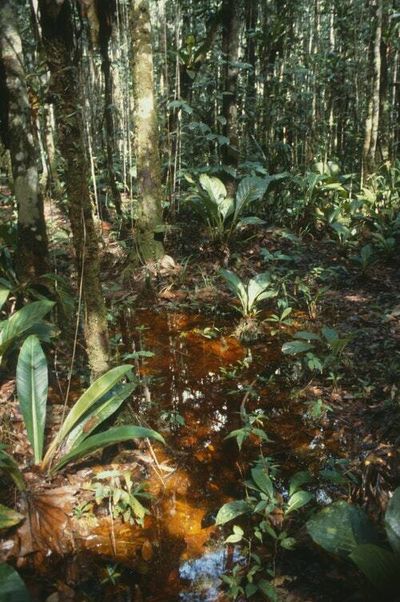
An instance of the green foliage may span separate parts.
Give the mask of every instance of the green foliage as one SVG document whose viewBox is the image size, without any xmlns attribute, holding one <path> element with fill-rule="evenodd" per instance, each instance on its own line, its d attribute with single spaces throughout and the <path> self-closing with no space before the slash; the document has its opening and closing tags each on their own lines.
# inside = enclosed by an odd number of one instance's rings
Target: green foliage
<svg viewBox="0 0 400 602">
<path fill-rule="evenodd" d="M 151 498 L 150 494 L 146 492 L 144 483 L 133 483 L 131 475 L 128 471 L 110 470 L 97 474 L 90 487 L 95 496 L 95 501 L 98 506 L 107 501 L 107 505 L 114 519 L 120 518 L 124 521 L 132 524 L 136 523 L 143 527 L 145 516 L 149 514 L 148 509 L 140 502 Z"/>
<path fill-rule="evenodd" d="M 27 431 L 28 437 L 33 449 L 35 463 L 39 464 L 42 459 L 46 415 L 46 411 L 48 388 L 48 375 L 46 358 L 41 347 L 39 340 L 35 335 L 31 335 L 24 341 L 18 359 L 16 380 L 17 394 L 22 414 Z"/>
<path fill-rule="evenodd" d="M 253 316 L 257 314 L 257 305 L 263 300 L 274 297 L 277 293 L 272 287 L 272 278 L 270 272 L 261 273 L 249 280 L 246 285 L 236 274 L 229 270 L 221 269 L 220 273 L 225 280 L 231 290 L 236 296 L 240 302 L 240 313 L 245 317 Z"/>
<path fill-rule="evenodd" d="M 91 433 L 116 411 L 135 387 L 135 383 L 120 384 L 122 379 L 131 376 L 132 366 L 126 365 L 115 367 L 97 379 L 81 396 L 68 413 L 57 434 L 51 443 L 42 461 L 42 453 L 45 423 L 47 395 L 47 366 L 38 338 L 33 335 L 23 344 L 18 362 L 17 381 L 21 410 L 34 453 L 36 463 L 41 461 L 40 470 L 47 470 L 52 474 L 62 469 L 67 463 L 81 459 L 103 448 L 119 442 L 133 440 L 137 438 L 153 438 L 164 443 L 162 436 L 150 429 L 131 425 L 111 428 L 106 431 L 91 435 Z M 22 476 L 15 462 L 4 450 L 0 450 L 0 467 L 7 471 L 20 489 L 24 488 Z"/>
<path fill-rule="evenodd" d="M 392 547 L 392 551 L 382 546 L 380 536 L 362 509 L 342 501 L 335 502 L 318 513 L 307 522 L 307 529 L 313 541 L 332 554 L 351 560 L 365 575 L 376 588 L 382 592 L 396 592 L 400 584 L 400 576 L 399 572 L 400 560 L 400 487 L 394 493 L 389 503 L 385 516 L 385 525 L 387 537 Z"/>
<path fill-rule="evenodd" d="M 200 179 L 200 184 L 196 192 L 189 197 L 190 202 L 201 218 L 207 225 L 213 238 L 222 241 L 228 241 L 234 231 L 242 226 L 262 224 L 262 220 L 256 217 L 242 217 L 243 213 L 249 209 L 250 205 L 264 196 L 268 186 L 268 181 L 258 177 L 249 176 L 242 179 L 239 184 L 234 198 L 229 197 L 225 186 L 219 178 L 201 174 Z"/>
<path fill-rule="evenodd" d="M 54 306 L 54 302 L 46 300 L 40 300 L 29 304 L 18 310 L 4 321 L 0 323 L 0 363 L 8 349 L 13 345 L 22 337 L 30 333 L 36 334 L 41 340 L 48 341 L 50 337 L 54 335 L 50 325 L 43 321 L 44 316 L 49 313 Z"/>
<path fill-rule="evenodd" d="M 0 565 L 0 602 L 30 602 L 31 598 L 25 585 L 18 573 L 12 567 L 4 563 Z"/>
<path fill-rule="evenodd" d="M 327 367 L 337 366 L 346 347 L 351 342 L 351 336 L 341 337 L 335 329 L 322 326 L 320 334 L 309 331 L 299 331 L 294 334 L 293 340 L 284 343 L 282 347 L 282 351 L 285 355 L 294 356 L 301 356 L 306 367 L 310 370 L 322 373 Z"/>
<path fill-rule="evenodd" d="M 0 503 L 0 530 L 9 528 L 18 524 L 25 518 L 22 515 L 15 511 L 7 507 Z"/>
</svg>

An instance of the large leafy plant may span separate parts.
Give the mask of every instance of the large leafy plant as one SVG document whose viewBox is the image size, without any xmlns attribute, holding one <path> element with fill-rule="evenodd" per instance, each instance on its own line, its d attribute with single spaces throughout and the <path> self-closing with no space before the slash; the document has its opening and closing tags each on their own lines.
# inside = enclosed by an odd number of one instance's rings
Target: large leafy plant
<svg viewBox="0 0 400 602">
<path fill-rule="evenodd" d="M 16 344 L 16 343 L 29 334 L 36 334 L 41 340 L 48 341 L 54 333 L 52 325 L 42 320 L 50 311 L 54 307 L 55 303 L 49 300 L 43 299 L 26 305 L 13 313 L 6 319 L 0 322 L 0 365 L 6 353 Z M 0 311 L 10 295 L 10 290 L 4 286 L 0 284 Z"/>
<path fill-rule="evenodd" d="M 240 544 L 242 553 L 247 559 L 246 563 L 234 567 L 231 574 L 224 575 L 222 579 L 228 587 L 230 596 L 234 598 L 242 594 L 248 599 L 258 592 L 264 594 L 271 600 L 279 599 L 273 583 L 275 575 L 276 558 L 280 550 L 292 550 L 297 542 L 288 530 L 292 513 L 299 510 L 311 501 L 313 497 L 311 493 L 301 487 L 312 479 L 307 472 L 296 473 L 289 482 L 288 495 L 284 499 L 276 486 L 276 467 L 272 466 L 266 458 L 261 457 L 251 470 L 251 478 L 245 481 L 246 495 L 243 499 L 234 500 L 223 505 L 219 510 L 215 520 L 216 524 L 221 526 L 234 522 L 231 533 L 224 542 L 231 544 Z M 264 556 L 267 549 L 273 552 L 269 562 Z M 277 516 L 281 517 L 280 521 L 275 520 Z M 239 525 L 237 519 L 241 520 Z"/>
<path fill-rule="evenodd" d="M 148 437 L 163 442 L 162 436 L 153 430 L 134 425 L 112 427 L 105 431 L 93 433 L 107 419 L 116 412 L 123 402 L 134 390 L 136 384 L 132 379 L 132 365 L 123 365 L 113 368 L 96 380 L 82 395 L 70 410 L 45 453 L 44 446 L 48 385 L 47 362 L 39 340 L 34 334 L 25 340 L 19 355 L 17 367 L 17 394 L 28 437 L 33 449 L 34 461 L 41 470 L 53 474 L 60 470 L 67 464 L 92 454 L 102 448 L 124 441 Z M 0 467 L 7 471 L 20 489 L 24 489 L 24 479 L 16 463 L 4 450 L 0 448 Z M 130 382 L 122 382 L 123 379 L 130 379 Z"/>
<path fill-rule="evenodd" d="M 221 269 L 220 273 L 232 291 L 241 303 L 238 309 L 244 318 L 255 316 L 258 310 L 257 307 L 261 301 L 276 296 L 277 292 L 272 286 L 272 278 L 270 272 L 263 272 L 250 279 L 246 285 L 236 274 L 229 270 Z"/>
<path fill-rule="evenodd" d="M 196 211 L 207 225 L 213 238 L 222 241 L 226 241 L 230 238 L 234 231 L 242 226 L 254 224 L 260 224 L 265 223 L 257 216 L 243 217 L 243 213 L 248 210 L 250 205 L 264 196 L 269 183 L 268 179 L 252 176 L 245 177 L 240 182 L 234 197 L 229 196 L 224 184 L 218 177 L 211 177 L 206 174 L 201 174 L 199 181 L 199 185 L 195 193 L 191 195 L 189 199 Z"/>
<path fill-rule="evenodd" d="M 353 562 L 365 575 L 376 588 L 387 595 L 400 591 L 400 488 L 397 488 L 389 502 L 385 516 L 384 523 L 388 544 L 384 543 L 381 536 L 362 509 L 343 501 L 336 502 L 323 509 L 307 522 L 307 529 L 314 542 L 330 553 Z"/>
</svg>

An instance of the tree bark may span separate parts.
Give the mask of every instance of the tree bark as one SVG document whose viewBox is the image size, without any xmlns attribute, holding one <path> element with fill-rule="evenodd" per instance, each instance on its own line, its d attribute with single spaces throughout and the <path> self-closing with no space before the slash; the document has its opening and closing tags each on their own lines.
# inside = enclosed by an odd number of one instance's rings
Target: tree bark
<svg viewBox="0 0 400 602">
<path fill-rule="evenodd" d="M 9 148 L 14 182 L 14 191 L 18 208 L 17 231 L 16 269 L 19 279 L 24 283 L 35 280 L 48 271 L 48 249 L 42 197 L 40 193 L 34 134 L 31 118 L 31 110 L 26 82 L 22 45 L 12 0 L 2 0 L 0 7 L 0 90 L 2 109 L 2 137 L 4 145 Z"/>
<path fill-rule="evenodd" d="M 53 0 L 39 0 L 44 45 L 51 77 L 51 94 L 54 105 L 56 121 L 58 128 L 58 145 L 65 164 L 65 181 L 69 207 L 69 214 L 73 236 L 78 275 L 82 280 L 82 288 L 85 311 L 84 328 L 84 335 L 91 373 L 94 379 L 108 369 L 108 336 L 106 311 L 101 286 L 98 240 L 92 210 L 88 181 L 88 169 L 83 140 L 83 123 L 79 100 L 78 79 L 72 53 L 76 50 L 74 42 L 72 13 L 69 0 L 65 0 L 62 5 Z"/>
<path fill-rule="evenodd" d="M 164 249 L 160 234 L 156 231 L 162 224 L 162 204 L 161 165 L 159 147 L 159 137 L 153 75 L 153 55 L 151 37 L 151 24 L 148 4 L 147 0 L 132 0 L 131 21 L 132 49 L 132 70 L 134 94 L 134 113 L 135 135 L 134 143 L 136 159 L 138 196 L 137 237 L 137 246 L 139 257 L 145 262 L 157 262 L 164 254 Z"/>
<path fill-rule="evenodd" d="M 363 165 L 365 177 L 373 171 L 375 166 L 380 114 L 380 96 L 381 74 L 381 51 L 382 29 L 383 5 L 383 0 L 377 0 L 376 7 L 376 18 L 374 19 L 376 25 L 372 50 L 372 67 L 371 94 L 368 105 L 368 110 L 365 127 L 365 132 L 363 152 Z"/>
<path fill-rule="evenodd" d="M 114 167 L 114 131 L 113 108 L 113 82 L 110 57 L 109 56 L 109 46 L 112 30 L 112 20 L 115 9 L 115 2 L 108 0 L 96 0 L 96 8 L 98 19 L 99 29 L 98 36 L 101 59 L 101 64 L 104 80 L 104 112 L 105 134 L 107 166 L 109 184 L 112 198 L 117 214 L 122 217 L 121 195 L 117 185 Z"/>
<path fill-rule="evenodd" d="M 225 120 L 224 130 L 224 134 L 229 140 L 229 144 L 222 146 L 222 157 L 225 164 L 237 166 L 240 157 L 239 144 L 238 119 L 237 94 L 237 83 L 239 70 L 235 65 L 238 61 L 239 57 L 240 27 L 240 3 L 229 0 L 224 0 L 222 8 L 222 21 L 223 25 L 222 38 L 222 50 L 225 58 L 224 81 L 224 85 L 222 109 L 222 114 Z"/>
</svg>

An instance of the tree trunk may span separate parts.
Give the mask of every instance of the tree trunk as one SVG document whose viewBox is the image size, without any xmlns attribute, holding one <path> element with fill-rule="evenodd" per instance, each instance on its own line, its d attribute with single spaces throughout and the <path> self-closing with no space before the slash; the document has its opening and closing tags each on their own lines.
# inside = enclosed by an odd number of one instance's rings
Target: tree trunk
<svg viewBox="0 0 400 602">
<path fill-rule="evenodd" d="M 48 271 L 48 255 L 47 238 L 43 207 L 43 200 L 39 190 L 38 171 L 34 135 L 31 118 L 31 110 L 26 83 L 22 45 L 12 0 L 3 0 L 0 4 L 0 92 L 3 116 L 2 136 L 5 146 L 9 148 L 14 182 L 14 190 L 18 210 L 16 268 L 19 279 L 24 283 L 37 278 Z"/>
<path fill-rule="evenodd" d="M 109 52 L 109 46 L 112 30 L 112 19 L 115 8 L 115 3 L 108 0 L 96 0 L 96 5 L 99 27 L 98 37 L 101 59 L 101 63 L 104 80 L 104 115 L 107 165 L 108 177 L 111 194 L 116 211 L 119 216 L 122 216 L 121 197 L 116 181 L 113 152 L 114 148 L 113 92 L 113 82 Z"/>
<path fill-rule="evenodd" d="M 234 64 L 238 62 L 239 56 L 240 28 L 240 3 L 229 0 L 224 0 L 222 8 L 222 21 L 223 25 L 222 40 L 222 49 L 225 61 L 223 98 L 222 109 L 222 114 L 225 120 L 224 130 L 224 134 L 229 140 L 229 144 L 222 146 L 222 157 L 225 164 L 237 166 L 240 157 L 238 123 L 237 91 L 238 69 Z"/>
<path fill-rule="evenodd" d="M 381 73 L 381 50 L 382 28 L 383 4 L 383 0 L 377 0 L 376 7 L 376 25 L 372 53 L 372 78 L 371 82 L 372 86 L 368 107 L 368 111 L 365 128 L 365 132 L 363 154 L 363 164 L 365 177 L 374 170 L 375 164 L 379 124 L 380 114 L 380 95 Z"/>
<path fill-rule="evenodd" d="M 98 241 L 93 215 L 88 183 L 88 171 L 83 139 L 84 130 L 79 98 L 78 77 L 73 59 L 74 44 L 72 12 L 69 0 L 65 0 L 61 6 L 55 0 L 39 0 L 44 45 L 51 77 L 51 92 L 54 105 L 58 136 L 58 145 L 65 164 L 65 181 L 69 207 L 69 212 L 77 263 L 78 275 L 82 280 L 82 288 L 85 311 L 84 332 L 86 346 L 92 377 L 96 377 L 108 369 L 108 340 L 106 311 L 101 288 Z"/>
<path fill-rule="evenodd" d="M 162 204 L 161 164 L 159 149 L 159 138 L 153 76 L 153 57 L 151 37 L 151 24 L 148 4 L 147 0 L 132 0 L 131 22 L 132 44 L 132 68 L 134 96 L 135 151 L 136 159 L 138 195 L 137 238 L 137 247 L 139 256 L 145 263 L 157 261 L 165 254 L 161 236 L 156 229 L 162 225 Z"/>
</svg>

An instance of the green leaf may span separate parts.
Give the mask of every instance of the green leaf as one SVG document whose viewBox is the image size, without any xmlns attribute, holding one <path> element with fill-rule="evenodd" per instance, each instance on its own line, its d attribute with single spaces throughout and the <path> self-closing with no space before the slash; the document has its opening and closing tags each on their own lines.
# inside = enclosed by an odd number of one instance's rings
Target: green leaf
<svg viewBox="0 0 400 602">
<path fill-rule="evenodd" d="M 111 369 L 95 381 L 82 395 L 71 409 L 54 440 L 47 451 L 41 467 L 45 469 L 51 461 L 60 445 L 70 432 L 89 411 L 96 402 L 107 394 L 115 385 L 119 381 L 132 370 L 132 365 L 126 364 Z"/>
<path fill-rule="evenodd" d="M 0 564 L 0 602 L 30 602 L 31 598 L 25 585 L 18 573 L 10 566 L 6 564 Z"/>
<path fill-rule="evenodd" d="M 272 296 L 269 293 L 265 295 L 266 291 L 269 287 L 271 283 L 271 276 L 270 272 L 265 272 L 259 274 L 250 280 L 247 287 L 248 306 L 248 310 L 251 311 L 256 302 L 260 301 L 268 296 Z"/>
<path fill-rule="evenodd" d="M 11 291 L 3 286 L 0 285 L 0 311 L 6 302 Z"/>
<path fill-rule="evenodd" d="M 356 506 L 351 505 L 343 501 L 338 501 L 325 508 L 309 520 L 306 524 L 308 532 L 314 541 L 328 552 L 332 554 L 347 558 L 355 549 L 359 544 L 374 543 L 379 543 L 379 538 L 368 518 L 362 509 Z"/>
<path fill-rule="evenodd" d="M 46 410 L 48 390 L 48 378 L 47 361 L 40 344 L 39 340 L 35 335 L 31 335 L 25 341 L 22 346 L 18 359 L 16 375 L 16 380 L 17 394 L 28 437 L 33 449 L 35 464 L 40 463 L 43 453 L 44 434 L 46 417 Z"/>
<path fill-rule="evenodd" d="M 235 525 L 233 527 L 233 534 L 232 534 L 225 539 L 224 543 L 237 543 L 241 541 L 243 537 L 244 533 L 244 532 L 239 526 Z"/>
<path fill-rule="evenodd" d="M 275 588 L 271 583 L 264 579 L 263 579 L 259 581 L 258 580 L 257 584 L 260 591 L 272 602 L 278 602 L 278 596 L 277 592 Z"/>
<path fill-rule="evenodd" d="M 245 208 L 251 203 L 262 198 L 266 190 L 267 185 L 263 179 L 255 176 L 249 176 L 242 179 L 239 185 L 236 193 L 234 222 L 237 220 L 244 208 Z"/>
<path fill-rule="evenodd" d="M 295 473 L 291 479 L 290 478 L 289 489 L 289 496 L 291 496 L 303 485 L 310 482 L 312 479 L 310 474 L 306 471 L 302 471 Z"/>
<path fill-rule="evenodd" d="M 122 384 L 114 389 L 101 399 L 92 407 L 90 412 L 82 418 L 76 426 L 72 429 L 65 442 L 65 451 L 68 452 L 76 446 L 80 445 L 84 440 L 108 418 L 114 414 L 128 396 L 133 392 L 136 387 L 136 383 Z"/>
<path fill-rule="evenodd" d="M 58 471 L 71 461 L 75 461 L 87 456 L 105 447 L 125 441 L 129 441 L 141 438 L 151 438 L 165 444 L 165 442 L 162 436 L 154 430 L 138 426 L 130 425 L 113 427 L 107 431 L 93 435 L 84 440 L 82 444 L 76 447 L 68 453 L 62 456 L 59 461 L 52 470 L 53 473 Z"/>
<path fill-rule="evenodd" d="M 223 505 L 219 510 L 215 520 L 215 525 L 223 525 L 232 520 L 238 516 L 251 512 L 252 508 L 245 500 L 234 500 Z"/>
<path fill-rule="evenodd" d="M 17 487 L 21 492 L 26 490 L 26 486 L 25 482 L 24 477 L 16 461 L 4 450 L 4 446 L 0 444 L 0 469 L 9 474 L 12 479 Z"/>
<path fill-rule="evenodd" d="M 250 217 L 246 217 L 239 220 L 236 227 L 239 228 L 244 226 L 253 225 L 264 225 L 266 222 L 260 218 L 256 216 L 248 216 Z"/>
<path fill-rule="evenodd" d="M 293 550 L 296 544 L 296 540 L 292 537 L 286 537 L 280 541 L 280 546 L 285 549 L 289 550 Z"/>
<path fill-rule="evenodd" d="M 18 524 L 23 520 L 24 520 L 24 516 L 13 510 L 4 505 L 0 504 L 0 529 L 4 529 L 9 528 Z"/>
<path fill-rule="evenodd" d="M 316 334 L 310 331 L 299 331 L 294 334 L 294 338 L 296 339 L 300 339 L 308 341 L 314 340 L 319 341 L 321 340 L 319 336 Z"/>
<path fill-rule="evenodd" d="M 303 341 L 292 341 L 285 343 L 282 347 L 282 353 L 289 355 L 296 355 L 310 350 L 314 348 L 313 344 Z"/>
<path fill-rule="evenodd" d="M 14 313 L 6 322 L 0 334 L 0 360 L 11 344 L 19 337 L 35 325 L 54 307 L 55 303 L 47 300 L 41 300 L 29 304 Z"/>
<path fill-rule="evenodd" d="M 372 544 L 359 544 L 350 554 L 351 559 L 364 574 L 371 583 L 378 589 L 382 591 L 397 591 L 400 586 L 400 558 L 388 550 L 379 546 Z"/>
<path fill-rule="evenodd" d="M 210 177 L 206 174 L 202 174 L 199 179 L 201 187 L 206 191 L 209 197 L 215 205 L 219 205 L 221 201 L 227 196 L 227 192 L 224 184 L 219 178 L 215 177 Z"/>
<path fill-rule="evenodd" d="M 243 283 L 238 276 L 231 271 L 225 269 L 221 269 L 220 273 L 227 283 L 232 292 L 238 297 L 241 303 L 244 313 L 247 309 L 248 301 L 247 291 Z"/>
<path fill-rule="evenodd" d="M 300 490 L 293 494 L 289 499 L 287 508 L 285 513 L 286 515 L 290 513 L 299 509 L 308 503 L 313 497 L 311 493 L 307 491 Z"/>
<path fill-rule="evenodd" d="M 385 516 L 385 526 L 388 539 L 393 549 L 400 555 L 400 486 L 394 492 L 392 497 L 389 502 Z"/>
<path fill-rule="evenodd" d="M 251 475 L 254 482 L 260 490 L 267 494 L 271 500 L 274 498 L 274 489 L 273 484 L 271 478 L 267 474 L 265 470 L 259 467 L 251 469 Z"/>
</svg>

